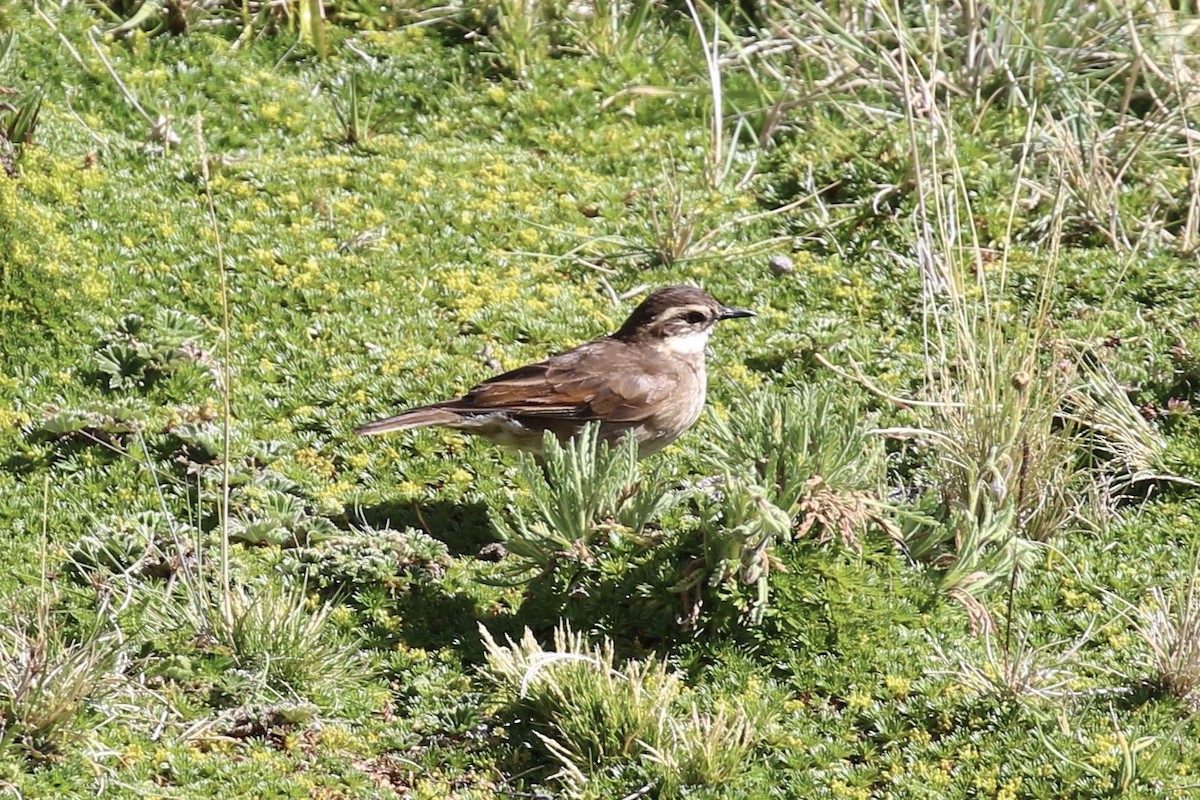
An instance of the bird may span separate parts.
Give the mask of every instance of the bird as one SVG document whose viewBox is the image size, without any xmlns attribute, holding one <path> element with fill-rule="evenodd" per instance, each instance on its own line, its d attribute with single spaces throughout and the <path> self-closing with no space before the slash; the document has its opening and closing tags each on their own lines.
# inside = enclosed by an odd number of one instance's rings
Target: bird
<svg viewBox="0 0 1200 800">
<path fill-rule="evenodd" d="M 655 290 L 636 307 L 617 331 L 541 361 L 511 370 L 478 384 L 460 398 L 421 406 L 355 428 L 355 434 L 372 435 L 430 426 L 445 426 L 541 457 L 544 432 L 551 431 L 562 443 L 576 435 L 590 422 L 599 422 L 598 438 L 611 444 L 632 435 L 641 458 L 665 448 L 698 420 L 706 398 L 706 347 L 718 321 L 756 316 L 751 310 L 727 307 L 699 288 L 678 284 Z"/>
</svg>

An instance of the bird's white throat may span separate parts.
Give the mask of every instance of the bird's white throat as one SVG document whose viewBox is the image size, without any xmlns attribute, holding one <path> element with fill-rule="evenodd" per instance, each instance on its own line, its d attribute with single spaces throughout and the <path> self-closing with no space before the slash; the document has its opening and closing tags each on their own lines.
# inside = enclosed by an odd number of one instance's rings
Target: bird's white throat
<svg viewBox="0 0 1200 800">
<path fill-rule="evenodd" d="M 661 347 L 671 352 L 682 355 L 694 355 L 702 353 L 707 345 L 713 329 L 710 327 L 703 330 L 665 337 L 662 341 Z"/>
</svg>

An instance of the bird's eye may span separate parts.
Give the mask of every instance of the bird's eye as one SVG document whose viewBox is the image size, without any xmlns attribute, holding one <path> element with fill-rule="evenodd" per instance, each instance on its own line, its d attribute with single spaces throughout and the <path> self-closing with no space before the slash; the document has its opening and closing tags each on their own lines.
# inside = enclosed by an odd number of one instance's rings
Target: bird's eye
<svg viewBox="0 0 1200 800">
<path fill-rule="evenodd" d="M 685 317 L 686 321 L 691 324 L 699 324 L 705 322 L 707 318 L 703 312 L 694 310 L 687 313 Z"/>
</svg>

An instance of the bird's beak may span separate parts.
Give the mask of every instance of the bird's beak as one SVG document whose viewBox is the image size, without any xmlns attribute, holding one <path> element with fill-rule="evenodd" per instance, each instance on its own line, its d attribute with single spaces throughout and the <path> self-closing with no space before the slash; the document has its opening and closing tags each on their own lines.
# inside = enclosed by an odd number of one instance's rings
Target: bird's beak
<svg viewBox="0 0 1200 800">
<path fill-rule="evenodd" d="M 733 308 L 721 306 L 718 318 L 720 320 L 724 320 L 736 318 L 744 318 L 757 316 L 754 312 L 747 309 Z"/>
</svg>

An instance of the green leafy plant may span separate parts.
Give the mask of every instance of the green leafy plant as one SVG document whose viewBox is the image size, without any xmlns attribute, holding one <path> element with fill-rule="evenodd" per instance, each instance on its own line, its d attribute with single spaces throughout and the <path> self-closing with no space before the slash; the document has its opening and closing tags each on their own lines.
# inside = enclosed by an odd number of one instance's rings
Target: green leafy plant
<svg viewBox="0 0 1200 800">
<path fill-rule="evenodd" d="M 144 511 L 128 517 L 119 517 L 99 526 L 79 539 L 71 553 L 70 562 L 72 569 L 83 576 L 89 576 L 97 570 L 118 574 L 169 578 L 192 559 L 190 542 L 194 540 L 196 531 L 189 526 L 160 511 Z"/>
<path fill-rule="evenodd" d="M 656 474 L 644 475 L 638 462 L 636 442 L 627 437 L 613 447 L 599 439 L 599 425 L 590 423 L 578 436 L 561 445 L 549 431 L 543 439 L 543 467 L 531 456 L 522 455 L 517 480 L 520 491 L 528 494 L 529 510 L 520 501 L 501 511 L 493 507 L 488 512 L 514 563 L 511 572 L 516 576 L 536 569 L 551 571 L 563 557 L 587 562 L 593 558 L 596 544 L 611 537 L 640 537 L 647 526 L 677 501 L 677 494 L 668 490 Z"/>
<path fill-rule="evenodd" d="M 318 720 L 320 709 L 312 703 L 300 701 L 264 704 L 258 703 L 245 705 L 222 712 L 216 725 L 221 734 L 236 739 L 279 737 L 293 730 L 310 726 Z"/>
<path fill-rule="evenodd" d="M 722 471 L 724 478 L 696 493 L 703 539 L 703 554 L 689 565 L 674 590 L 683 593 L 690 623 L 694 623 L 700 608 L 696 592 L 703 583 L 714 587 L 737 576 L 743 584 L 755 586 L 756 596 L 751 606 L 750 622 L 758 623 L 768 607 L 770 570 L 780 567 L 771 554 L 775 543 L 816 533 L 822 542 L 837 538 L 843 546 L 860 549 L 859 534 L 874 526 L 898 541 L 902 535 L 890 517 L 893 506 L 879 496 L 886 466 L 881 439 L 868 431 L 858 404 L 839 404 L 826 392 L 808 387 L 787 393 L 764 391 L 743 397 L 735 412 L 715 413 L 705 455 L 708 468 Z"/>
<path fill-rule="evenodd" d="M 324 588 L 352 588 L 376 584 L 393 585 L 405 580 L 409 573 L 424 573 L 435 577 L 443 574 L 449 559 L 445 544 L 421 532 L 411 528 L 400 531 L 384 528 L 367 528 L 344 532 L 319 542 L 291 549 L 284 555 L 282 565 L 285 571 L 302 576 L 309 584 Z"/>
<path fill-rule="evenodd" d="M 934 568 L 936 584 L 943 592 L 963 605 L 970 617 L 971 629 L 978 631 L 993 630 L 994 623 L 984 600 L 990 592 L 1007 586 L 1011 592 L 1020 569 L 1034 566 L 1039 549 L 1037 543 L 1020 535 L 1016 520 L 1018 509 L 1014 504 L 993 505 L 991 501 L 984 499 L 978 512 L 968 512 L 963 508 L 955 508 L 946 519 L 917 526 L 906 538 L 907 549 L 913 558 Z"/>
<path fill-rule="evenodd" d="M 148 408 L 139 398 L 121 398 L 116 402 L 96 404 L 86 410 L 53 406 L 46 408 L 42 419 L 38 420 L 31 425 L 31 433 L 51 439 L 72 438 L 79 434 L 99 438 L 112 437 L 135 432 L 149 420 Z"/>
<path fill-rule="evenodd" d="M 337 535 L 339 531 L 328 518 L 313 514 L 303 499 L 282 489 L 253 482 L 231 491 L 231 514 L 228 533 L 230 539 L 254 545 L 272 545 L 288 547 L 315 544 Z"/>
<path fill-rule="evenodd" d="M 735 579 L 755 587 L 756 594 L 750 617 L 752 623 L 761 622 L 769 601 L 769 577 L 771 570 L 783 568 L 772 556 L 772 546 L 792 535 L 794 528 L 791 517 L 767 498 L 767 491 L 727 472 L 722 482 L 697 495 L 703 541 L 703 554 L 686 567 L 681 578 L 671 589 L 683 595 L 685 610 L 684 622 L 689 626 L 695 625 L 699 618 L 702 586 L 715 587 Z"/>
<path fill-rule="evenodd" d="M 102 335 L 95 352 L 96 369 L 104 376 L 110 389 L 145 389 L 182 364 L 197 363 L 216 374 L 217 369 L 211 356 L 196 345 L 203 332 L 202 324 L 190 315 L 174 310 L 161 310 L 150 321 L 137 314 L 128 315 L 120 319 L 113 330 Z"/>
<path fill-rule="evenodd" d="M 0 102 L 0 143 L 19 152 L 22 147 L 33 143 L 44 94 L 39 88 L 30 92 L 15 95 L 15 101 L 11 102 L 6 101 Z"/>
<path fill-rule="evenodd" d="M 893 536 L 900 535 L 887 516 L 889 505 L 879 497 L 887 469 L 882 440 L 868 429 L 861 407 L 855 403 L 841 404 L 826 391 L 808 387 L 789 393 L 764 391 L 742 398 L 736 411 L 714 414 L 712 434 L 707 441 L 706 463 L 713 469 L 735 469 L 734 474 L 750 476 L 751 485 L 761 487 L 762 497 L 794 521 L 796 537 L 815 531 L 823 539 L 837 538 L 846 546 L 857 547 L 857 533 L 873 524 Z"/>
</svg>

